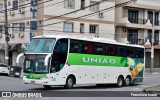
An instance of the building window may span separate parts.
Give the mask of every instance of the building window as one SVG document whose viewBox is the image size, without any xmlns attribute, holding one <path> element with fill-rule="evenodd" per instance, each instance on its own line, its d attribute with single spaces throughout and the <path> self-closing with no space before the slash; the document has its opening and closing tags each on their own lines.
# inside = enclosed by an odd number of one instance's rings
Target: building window
<svg viewBox="0 0 160 100">
<path fill-rule="evenodd" d="M 64 32 L 73 32 L 73 23 L 71 22 L 64 22 Z"/>
<path fill-rule="evenodd" d="M 96 1 L 90 1 L 90 5 L 93 5 L 93 6 L 90 7 L 90 11 L 98 11 L 99 9 L 99 3 Z M 94 4 L 95 4 L 96 5 L 94 5 Z"/>
<path fill-rule="evenodd" d="M 4 13 L 2 12 L 3 10 L 3 4 L 0 4 L 0 13 Z"/>
<path fill-rule="evenodd" d="M 18 23 L 12 23 L 12 31 L 14 32 L 18 32 L 19 30 Z"/>
<path fill-rule="evenodd" d="M 24 32 L 25 30 L 25 23 L 19 23 L 19 30 L 20 32 Z"/>
<path fill-rule="evenodd" d="M 3 25 L 0 25 L 0 33 L 3 33 Z"/>
<path fill-rule="evenodd" d="M 153 12 L 152 11 L 148 11 L 148 18 L 150 21 L 152 25 L 153 23 Z M 159 25 L 159 12 L 155 12 L 155 23 L 153 24 L 158 25 Z"/>
<path fill-rule="evenodd" d="M 129 9 L 128 12 L 128 18 L 129 22 L 138 24 L 139 18 L 139 11 L 137 10 Z"/>
<path fill-rule="evenodd" d="M 158 45 L 159 43 L 159 31 L 157 30 L 155 30 L 154 35 L 154 45 Z M 150 43 L 152 43 L 152 30 L 148 30 L 148 38 Z"/>
<path fill-rule="evenodd" d="M 84 23 L 81 23 L 80 26 L 80 33 L 84 33 Z"/>
<path fill-rule="evenodd" d="M 98 25 L 90 25 L 89 29 L 90 27 L 90 33 L 98 33 Z"/>
<path fill-rule="evenodd" d="M 75 2 L 75 0 L 65 0 L 65 8 L 74 8 Z"/>
<path fill-rule="evenodd" d="M 13 3 L 13 10 L 18 10 L 18 0 L 14 0 Z"/>
<path fill-rule="evenodd" d="M 127 39 L 130 44 L 138 44 L 138 29 L 128 29 L 128 35 Z"/>
<path fill-rule="evenodd" d="M 31 6 L 37 6 L 38 2 L 38 0 L 31 0 Z"/>
<path fill-rule="evenodd" d="M 85 7 L 85 0 L 81 0 L 81 9 L 84 9 Z"/>
<path fill-rule="evenodd" d="M 30 30 L 37 30 L 37 22 L 35 21 L 31 21 L 30 24 Z"/>
</svg>

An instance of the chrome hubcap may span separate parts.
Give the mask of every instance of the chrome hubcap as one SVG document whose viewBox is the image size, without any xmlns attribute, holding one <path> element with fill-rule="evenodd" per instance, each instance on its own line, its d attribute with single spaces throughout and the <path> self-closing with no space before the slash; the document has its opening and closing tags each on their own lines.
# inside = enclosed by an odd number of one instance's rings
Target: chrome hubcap
<svg viewBox="0 0 160 100">
<path fill-rule="evenodd" d="M 128 78 L 126 78 L 126 85 L 129 85 L 130 81 L 130 79 Z"/>
<path fill-rule="evenodd" d="M 68 86 L 71 87 L 72 87 L 73 83 L 72 79 L 69 79 L 68 82 Z"/>
<path fill-rule="evenodd" d="M 122 84 L 122 80 L 120 78 L 118 82 L 119 86 L 123 85 Z"/>
</svg>

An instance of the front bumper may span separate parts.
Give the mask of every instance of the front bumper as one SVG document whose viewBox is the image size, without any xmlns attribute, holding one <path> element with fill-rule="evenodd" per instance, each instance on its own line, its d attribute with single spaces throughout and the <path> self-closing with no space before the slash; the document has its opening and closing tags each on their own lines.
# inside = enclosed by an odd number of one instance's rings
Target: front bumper
<svg viewBox="0 0 160 100">
<path fill-rule="evenodd" d="M 48 79 L 29 79 L 24 76 L 23 79 L 23 80 L 25 84 L 29 84 L 42 85 L 51 85 L 48 83 Z"/>
</svg>

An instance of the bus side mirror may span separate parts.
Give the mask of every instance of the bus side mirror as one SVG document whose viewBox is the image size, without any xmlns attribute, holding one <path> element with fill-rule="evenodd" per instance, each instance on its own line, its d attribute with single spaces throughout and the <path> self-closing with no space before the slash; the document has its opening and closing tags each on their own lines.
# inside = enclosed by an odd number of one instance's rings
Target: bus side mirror
<svg viewBox="0 0 160 100">
<path fill-rule="evenodd" d="M 16 64 L 17 66 L 21 65 L 24 61 L 25 57 L 25 55 L 26 54 L 22 53 L 18 55 L 16 59 Z"/>
<path fill-rule="evenodd" d="M 48 54 L 45 58 L 44 65 L 47 66 L 48 66 L 51 55 L 52 54 Z"/>
</svg>

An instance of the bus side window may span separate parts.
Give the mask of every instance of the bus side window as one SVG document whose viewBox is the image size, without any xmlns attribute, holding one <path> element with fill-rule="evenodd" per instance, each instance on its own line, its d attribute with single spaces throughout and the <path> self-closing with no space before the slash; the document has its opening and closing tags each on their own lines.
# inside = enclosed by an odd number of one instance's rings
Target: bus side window
<svg viewBox="0 0 160 100">
<path fill-rule="evenodd" d="M 82 53 L 87 54 L 93 54 L 93 43 L 89 42 L 85 43 L 83 41 L 82 45 L 83 49 Z"/>
<path fill-rule="evenodd" d="M 138 58 L 143 58 L 144 54 L 144 53 L 143 49 L 135 49 L 135 57 Z"/>
<path fill-rule="evenodd" d="M 132 58 L 134 57 L 133 50 L 132 48 L 128 47 L 126 50 L 126 56 Z"/>
<path fill-rule="evenodd" d="M 109 56 L 115 56 L 116 52 L 115 46 L 113 45 L 111 45 L 108 47 L 109 51 L 108 52 Z"/>
<path fill-rule="evenodd" d="M 76 40 L 71 40 L 70 47 L 70 52 L 73 53 L 81 53 L 81 42 Z"/>
<path fill-rule="evenodd" d="M 100 55 L 104 55 L 105 53 L 104 44 L 96 43 L 95 42 L 94 49 L 94 54 Z"/>
<path fill-rule="evenodd" d="M 106 44 L 105 49 L 106 55 L 109 55 L 109 49 L 107 45 Z"/>
<path fill-rule="evenodd" d="M 118 49 L 118 55 L 121 57 L 125 57 L 125 48 L 121 46 L 119 46 Z"/>
</svg>

